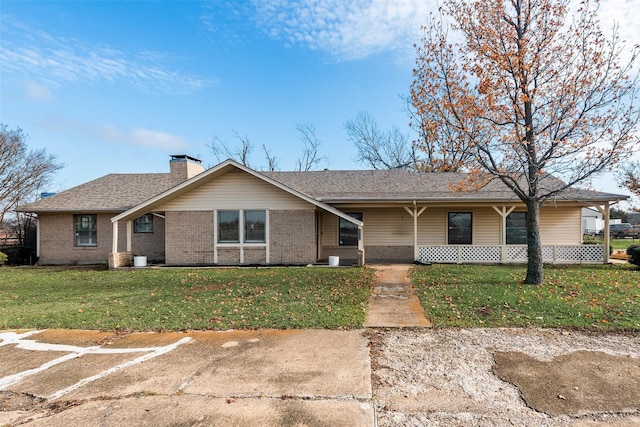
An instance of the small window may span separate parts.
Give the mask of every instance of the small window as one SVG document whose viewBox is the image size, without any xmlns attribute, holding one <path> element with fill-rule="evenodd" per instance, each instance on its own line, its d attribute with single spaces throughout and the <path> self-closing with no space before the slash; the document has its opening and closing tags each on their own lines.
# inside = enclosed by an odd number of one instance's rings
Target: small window
<svg viewBox="0 0 640 427">
<path fill-rule="evenodd" d="M 74 215 L 75 246 L 88 247 L 97 246 L 97 215 L 93 214 L 94 215 Z"/>
<path fill-rule="evenodd" d="M 245 243 L 266 243 L 265 235 L 266 213 L 264 210 L 248 210 L 244 212 L 244 239 Z"/>
<path fill-rule="evenodd" d="M 239 243 L 239 213 L 238 209 L 233 211 L 218 211 L 218 243 Z"/>
<path fill-rule="evenodd" d="M 358 246 L 358 226 L 355 224 L 345 219 L 341 218 L 339 220 L 339 246 Z M 363 213 L 346 213 L 350 216 L 355 219 L 362 221 L 363 217 Z"/>
<path fill-rule="evenodd" d="M 527 244 L 526 221 L 526 212 L 513 212 L 507 216 L 506 221 L 506 244 Z"/>
<path fill-rule="evenodd" d="M 448 212 L 448 244 L 472 244 L 472 212 Z"/>
<path fill-rule="evenodd" d="M 153 214 L 146 214 L 134 220 L 134 233 L 153 233 Z"/>
</svg>

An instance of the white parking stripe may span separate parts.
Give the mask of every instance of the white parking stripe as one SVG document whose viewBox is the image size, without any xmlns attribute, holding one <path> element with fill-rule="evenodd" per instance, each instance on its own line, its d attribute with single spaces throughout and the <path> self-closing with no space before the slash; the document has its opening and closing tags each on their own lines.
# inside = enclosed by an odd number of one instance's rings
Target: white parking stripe
<svg viewBox="0 0 640 427">
<path fill-rule="evenodd" d="M 84 385 L 124 368 L 137 364 L 169 352 L 181 345 L 191 341 L 192 337 L 186 337 L 170 345 L 158 347 L 126 348 L 112 348 L 106 349 L 99 346 L 83 347 L 68 345 L 41 343 L 34 340 L 22 339 L 42 331 L 30 331 L 22 334 L 11 332 L 0 333 L 0 346 L 15 344 L 17 348 L 32 351 L 50 351 L 67 352 L 70 353 L 45 363 L 38 367 L 0 378 L 0 391 L 19 382 L 26 377 L 39 373 L 56 365 L 79 357 L 88 354 L 106 354 L 147 353 L 137 358 L 106 370 L 100 373 L 84 379 L 73 385 L 57 392 L 50 396 L 49 399 L 56 399 Z"/>
<path fill-rule="evenodd" d="M 80 352 L 75 352 L 67 354 L 58 358 L 45 363 L 38 367 L 25 371 L 20 372 L 6 377 L 0 378 L 0 391 L 11 385 L 15 384 L 19 382 L 24 378 L 31 375 L 41 372 L 51 367 L 64 362 L 71 360 L 91 351 L 97 347 L 87 347 L 86 351 Z"/>
<path fill-rule="evenodd" d="M 106 370 L 100 373 L 84 379 L 71 386 L 61 390 L 49 396 L 48 399 L 51 400 L 57 399 L 66 394 L 79 388 L 86 384 L 101 378 L 117 371 L 134 365 L 156 357 L 169 352 L 181 345 L 190 341 L 191 337 L 185 337 L 177 342 L 163 347 L 159 347 L 158 349 L 151 353 L 146 354 L 135 359 L 116 366 Z"/>
<path fill-rule="evenodd" d="M 42 330 L 32 330 L 34 331 L 29 331 L 22 334 L 18 334 L 14 332 L 8 332 L 0 333 L 0 338 L 3 342 L 0 342 L 0 347 L 5 345 L 9 345 L 21 340 L 31 335 L 43 332 Z"/>
</svg>

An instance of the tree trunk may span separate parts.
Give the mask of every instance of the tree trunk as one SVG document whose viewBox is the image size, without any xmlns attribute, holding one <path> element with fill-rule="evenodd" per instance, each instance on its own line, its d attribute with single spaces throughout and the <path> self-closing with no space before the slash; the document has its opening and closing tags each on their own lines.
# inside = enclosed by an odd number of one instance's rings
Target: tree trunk
<svg viewBox="0 0 640 427">
<path fill-rule="evenodd" d="M 534 200 L 527 203 L 528 211 L 526 218 L 527 238 L 527 256 L 528 254 L 527 271 L 525 281 L 526 284 L 532 284 L 541 285 L 544 281 L 542 247 L 540 233 L 540 225 L 539 221 L 540 217 L 540 207 L 537 201 Z"/>
</svg>

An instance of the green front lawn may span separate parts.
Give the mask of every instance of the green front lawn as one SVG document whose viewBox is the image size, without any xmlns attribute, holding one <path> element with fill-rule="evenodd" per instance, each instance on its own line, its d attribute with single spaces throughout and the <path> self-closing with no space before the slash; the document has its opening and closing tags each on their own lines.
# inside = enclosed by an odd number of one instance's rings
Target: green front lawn
<svg viewBox="0 0 640 427">
<path fill-rule="evenodd" d="M 15 268 L 1 267 L 0 272 L 0 328 L 67 328 L 125 330 L 211 330 L 263 328 L 360 328 L 364 321 L 374 273 L 366 269 L 290 268 L 240 269 L 150 269 L 123 271 L 96 271 L 48 268 Z"/>
<path fill-rule="evenodd" d="M 640 331 L 640 272 L 629 265 L 571 266 L 545 266 L 545 284 L 541 286 L 524 285 L 525 266 L 435 265 L 415 268 L 411 275 L 427 317 L 437 326 L 474 327 L 570 327 L 603 330 L 629 330 Z"/>
</svg>

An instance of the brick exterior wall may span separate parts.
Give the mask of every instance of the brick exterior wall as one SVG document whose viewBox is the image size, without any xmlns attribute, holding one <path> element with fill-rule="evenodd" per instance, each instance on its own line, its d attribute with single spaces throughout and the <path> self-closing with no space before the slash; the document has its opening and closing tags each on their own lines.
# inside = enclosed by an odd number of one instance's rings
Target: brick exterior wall
<svg viewBox="0 0 640 427">
<path fill-rule="evenodd" d="M 365 246 L 366 262 L 379 261 L 406 261 L 408 262 L 413 261 L 413 246 Z"/>
<path fill-rule="evenodd" d="M 270 264 L 306 264 L 316 262 L 316 254 L 317 250 L 316 241 L 316 215 L 314 210 L 286 210 L 282 211 L 272 210 L 269 212 Z"/>
<path fill-rule="evenodd" d="M 225 265 L 238 265 L 240 258 L 240 247 L 220 247 L 217 249 L 218 253 L 218 264 Z"/>
<path fill-rule="evenodd" d="M 89 247 L 75 247 L 74 214 L 40 214 L 38 218 L 40 225 L 40 256 L 39 263 L 43 265 L 62 264 L 72 265 L 77 264 L 93 264 L 108 263 L 109 255 L 112 251 L 112 227 L 111 218 L 114 214 L 97 214 L 97 246 Z M 147 256 L 148 262 L 164 262 L 164 222 L 162 218 L 154 217 L 154 233 L 132 233 L 132 253 Z M 118 230 L 118 249 L 120 253 L 126 251 L 126 223 L 120 223 Z"/>
<path fill-rule="evenodd" d="M 135 233 L 133 223 L 132 226 L 132 250 L 135 255 L 140 255 L 147 256 L 148 263 L 164 263 L 165 259 L 165 219 L 155 216 L 153 218 L 153 233 Z M 126 224 L 120 224 L 119 233 L 119 251 L 126 250 Z"/>
<path fill-rule="evenodd" d="M 266 247 L 249 247 L 245 246 L 243 250 L 244 250 L 244 264 L 266 264 Z"/>
<path fill-rule="evenodd" d="M 406 262 L 413 261 L 413 246 L 365 246 L 364 250 L 365 256 L 365 263 L 369 263 L 379 261 L 399 261 Z M 336 256 L 340 257 L 340 264 L 355 264 L 358 260 L 358 252 L 357 247 L 331 246 L 322 246 L 322 261 L 327 262 L 329 256 Z"/>
<path fill-rule="evenodd" d="M 115 214 L 97 214 L 97 246 L 89 247 L 75 247 L 74 214 L 42 214 L 38 216 L 40 231 L 40 255 L 39 264 L 47 265 L 54 264 L 84 264 L 107 263 L 109 254 L 112 248 L 112 225 L 110 218 Z M 121 251 L 127 247 L 123 245 Z"/>
<path fill-rule="evenodd" d="M 166 212 L 165 217 L 165 260 L 167 264 L 179 265 L 186 264 L 213 264 L 214 258 L 213 236 L 214 218 L 212 211 L 201 211 L 189 212 L 184 211 L 180 212 Z"/>
</svg>

